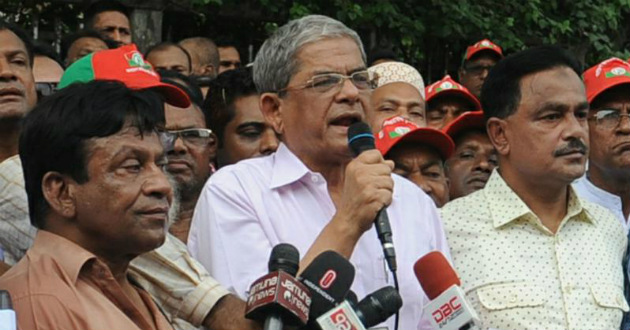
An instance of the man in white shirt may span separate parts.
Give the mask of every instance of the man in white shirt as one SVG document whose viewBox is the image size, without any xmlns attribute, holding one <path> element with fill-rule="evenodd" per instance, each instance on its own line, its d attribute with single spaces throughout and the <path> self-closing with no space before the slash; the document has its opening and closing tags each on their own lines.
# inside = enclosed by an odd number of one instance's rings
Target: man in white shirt
<svg viewBox="0 0 630 330">
<path fill-rule="evenodd" d="M 583 76 L 588 101 L 590 105 L 589 116 L 589 132 L 591 147 L 589 158 L 589 167 L 585 175 L 577 181 L 573 185 L 580 197 L 607 208 L 618 217 L 627 234 L 628 231 L 628 220 L 630 213 L 630 119 L 628 118 L 630 110 L 630 64 L 618 58 L 610 58 L 585 71 Z"/>
<path fill-rule="evenodd" d="M 393 282 L 392 276 L 387 269 L 373 223 L 378 211 L 387 205 L 397 255 L 400 290 L 404 303 L 400 313 L 400 329 L 417 329 L 429 324 L 421 321 L 422 309 L 427 300 L 413 273 L 413 263 L 420 257 L 434 249 L 449 255 L 442 227 L 433 201 L 414 184 L 392 173 L 393 163 L 383 159 L 378 150 L 365 151 L 353 160 L 347 141 L 348 126 L 364 119 L 375 77 L 366 70 L 366 58 L 359 36 L 340 22 L 327 17 L 314 15 L 291 21 L 276 31 L 263 45 L 254 62 L 254 80 L 261 94 L 260 103 L 265 118 L 274 128 L 282 142 L 274 155 L 247 160 L 223 168 L 213 175 L 205 186 L 194 213 L 189 244 L 190 253 L 204 264 L 218 281 L 245 299 L 250 285 L 255 279 L 268 272 L 267 263 L 272 246 L 282 242 L 296 246 L 302 257 L 301 270 L 323 251 L 333 250 L 350 259 L 357 271 L 352 288 L 359 298 Z M 390 329 L 394 329 L 392 317 L 386 322 Z"/>
<path fill-rule="evenodd" d="M 580 75 L 580 65 L 571 54 L 555 46 L 545 46 L 522 51 L 500 61 L 488 75 L 481 94 L 488 135 L 499 156 L 499 168 L 493 172 L 483 189 L 449 203 L 441 210 L 455 266 L 468 299 L 480 316 L 483 329 L 537 329 L 553 330 L 576 329 L 619 329 L 623 312 L 629 310 L 624 298 L 622 262 L 627 240 L 619 221 L 605 208 L 578 198 L 570 183 L 584 174 L 589 140 L 587 120 L 589 106 Z"/>
</svg>

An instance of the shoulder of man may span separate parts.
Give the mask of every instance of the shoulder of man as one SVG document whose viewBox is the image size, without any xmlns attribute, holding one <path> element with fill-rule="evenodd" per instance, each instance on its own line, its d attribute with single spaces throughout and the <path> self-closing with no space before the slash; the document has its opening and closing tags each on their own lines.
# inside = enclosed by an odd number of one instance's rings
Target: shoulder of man
<svg viewBox="0 0 630 330">
<path fill-rule="evenodd" d="M 583 198 L 578 197 L 581 204 L 588 216 L 595 220 L 596 225 L 602 227 L 611 229 L 619 233 L 623 236 L 625 236 L 625 232 L 623 227 L 616 216 L 612 212 L 612 211 L 605 207 L 596 203 L 591 202 Z"/>
</svg>

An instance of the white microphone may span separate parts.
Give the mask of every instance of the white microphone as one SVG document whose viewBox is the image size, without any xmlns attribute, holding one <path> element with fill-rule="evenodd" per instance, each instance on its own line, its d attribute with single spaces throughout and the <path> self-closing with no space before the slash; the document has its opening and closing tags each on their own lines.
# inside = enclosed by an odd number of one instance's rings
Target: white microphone
<svg viewBox="0 0 630 330">
<path fill-rule="evenodd" d="M 414 270 L 417 278 L 428 297 L 431 301 L 423 309 L 423 318 L 430 320 L 431 324 L 435 330 L 475 330 L 480 329 L 480 321 L 476 312 L 466 300 L 464 291 L 459 287 L 460 282 L 456 274 L 441 252 L 433 251 L 424 256 L 417 261 L 414 266 Z"/>
</svg>

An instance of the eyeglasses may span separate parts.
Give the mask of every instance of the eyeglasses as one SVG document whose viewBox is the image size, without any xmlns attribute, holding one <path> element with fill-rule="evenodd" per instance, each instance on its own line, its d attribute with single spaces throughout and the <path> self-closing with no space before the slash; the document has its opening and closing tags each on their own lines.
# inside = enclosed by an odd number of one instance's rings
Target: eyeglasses
<svg viewBox="0 0 630 330">
<path fill-rule="evenodd" d="M 37 94 L 39 97 L 43 97 L 48 96 L 54 93 L 57 89 L 58 82 L 37 82 L 35 85 Z"/>
<path fill-rule="evenodd" d="M 630 118 L 630 114 L 624 114 L 617 110 L 611 109 L 604 109 L 597 111 L 594 115 L 589 118 L 591 120 L 595 120 L 598 126 L 604 129 L 613 129 L 618 126 L 621 121 L 621 117 L 626 117 Z"/>
<path fill-rule="evenodd" d="M 205 146 L 217 140 L 211 129 L 193 128 L 190 129 L 176 130 L 170 130 L 160 131 L 160 137 L 163 144 L 167 151 L 173 150 L 175 142 L 178 137 L 188 146 Z"/>
<path fill-rule="evenodd" d="M 493 65 L 473 65 L 463 68 L 469 73 L 473 75 L 480 75 L 483 71 L 487 71 L 489 72 L 493 67 Z"/>
<path fill-rule="evenodd" d="M 378 80 L 378 75 L 375 73 L 367 71 L 357 71 L 348 76 L 336 73 L 331 73 L 314 75 L 310 80 L 306 81 L 303 85 L 285 88 L 276 92 L 281 93 L 286 91 L 310 88 L 319 93 L 324 93 L 333 90 L 333 89 L 338 90 L 346 79 L 350 79 L 354 86 L 361 91 L 373 89 L 376 87 Z"/>
</svg>

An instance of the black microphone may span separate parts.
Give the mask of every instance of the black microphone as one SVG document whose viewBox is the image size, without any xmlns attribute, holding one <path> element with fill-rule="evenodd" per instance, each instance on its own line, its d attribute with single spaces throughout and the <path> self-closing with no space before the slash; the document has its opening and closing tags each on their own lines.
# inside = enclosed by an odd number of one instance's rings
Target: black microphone
<svg viewBox="0 0 630 330">
<path fill-rule="evenodd" d="M 399 293 L 394 287 L 389 286 L 380 289 L 367 296 L 355 305 L 352 300 L 357 296 L 349 293 L 347 300 L 333 308 L 318 318 L 317 322 L 321 330 L 354 329 L 361 330 L 372 327 L 387 320 L 391 316 L 395 314 L 402 306 L 402 300 Z"/>
<path fill-rule="evenodd" d="M 299 253 L 297 249 L 289 244 L 282 243 L 275 246 L 272 250 L 268 264 L 269 274 L 265 275 L 254 282 L 250 287 L 245 314 L 246 318 L 263 322 L 265 330 L 282 330 L 284 325 L 299 326 L 307 324 L 311 299 L 309 290 L 295 278 L 299 267 Z"/>
<path fill-rule="evenodd" d="M 343 301 L 349 291 L 355 275 L 355 270 L 353 265 L 345 258 L 336 252 L 332 251 L 325 251 L 316 257 L 306 268 L 300 275 L 299 280 L 310 290 L 312 301 L 310 306 L 309 323 L 307 327 L 312 329 L 316 318 L 328 311 L 339 303 Z"/>
<path fill-rule="evenodd" d="M 11 298 L 9 292 L 5 290 L 0 290 L 0 330 L 16 330 L 17 328 L 16 315 L 14 310 L 13 310 Z"/>
<path fill-rule="evenodd" d="M 397 268 L 395 251 L 392 236 L 392 232 L 385 206 L 377 214 L 375 221 L 376 230 L 383 249 L 385 258 L 389 268 L 392 272 L 396 272 Z M 348 140 L 349 146 L 355 155 L 357 156 L 364 151 L 375 149 L 374 135 L 372 134 L 370 126 L 364 122 L 358 122 L 351 125 L 348 129 Z"/>
</svg>

